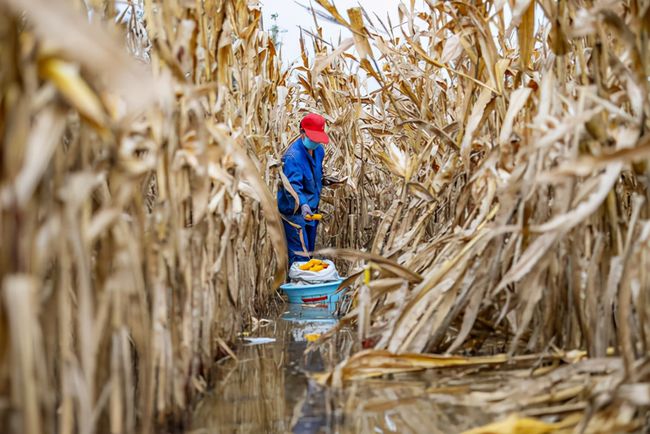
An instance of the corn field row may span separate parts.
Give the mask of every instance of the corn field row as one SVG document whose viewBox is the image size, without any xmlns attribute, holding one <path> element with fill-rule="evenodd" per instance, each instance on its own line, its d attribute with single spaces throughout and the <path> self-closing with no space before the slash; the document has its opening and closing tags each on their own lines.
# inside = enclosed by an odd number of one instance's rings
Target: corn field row
<svg viewBox="0 0 650 434">
<path fill-rule="evenodd" d="M 356 65 L 382 87 L 361 97 L 354 77 L 325 47 L 300 79 L 306 91 L 337 119 L 359 119 L 344 135 L 344 145 L 359 157 L 343 171 L 355 180 L 356 211 L 349 222 L 366 219 L 354 236 L 357 241 L 369 234 L 365 252 L 326 248 L 323 253 L 363 262 L 349 278 L 357 283 L 356 304 L 343 322 L 357 325 L 360 346 L 375 348 L 356 354 L 320 380 L 335 386 L 385 373 L 456 365 L 452 362 L 418 358 L 416 352 L 496 356 L 483 364 L 499 363 L 500 356 L 552 353 L 566 361 L 568 350 L 581 350 L 602 367 L 612 366 L 605 356 L 616 356 L 615 374 L 567 396 L 566 402 L 587 402 L 569 426 L 590 432 L 627 431 L 647 422 L 649 305 L 648 253 L 650 230 L 648 195 L 648 100 L 650 3 L 642 1 L 510 1 L 512 19 L 506 24 L 503 2 L 427 2 L 426 12 L 400 4 L 400 24 L 384 22 L 378 17 L 360 17 L 349 9 L 347 18 L 326 0 L 318 1 L 332 19 L 351 29 L 357 52 Z M 530 385 L 511 397 L 512 412 L 540 392 Z M 583 371 L 581 367 L 556 373 L 555 383 Z M 495 400 L 502 401 L 508 395 L 497 389 Z M 484 406 L 492 399 L 483 395 L 479 401 Z"/>
<path fill-rule="evenodd" d="M 196 392 L 205 388 L 204 372 L 219 357 L 227 353 L 236 333 L 266 304 L 284 275 L 286 253 L 279 216 L 265 181 L 275 149 L 288 140 L 285 124 L 289 111 L 282 90 L 287 77 L 267 35 L 259 32 L 260 11 L 249 9 L 245 1 L 208 2 L 187 5 L 174 1 L 145 2 L 145 20 L 132 19 L 116 26 L 114 2 L 34 1 L 2 1 L 2 211 L 0 379 L 2 426 L 13 432 L 151 432 L 154 424 L 176 419 Z"/>
</svg>

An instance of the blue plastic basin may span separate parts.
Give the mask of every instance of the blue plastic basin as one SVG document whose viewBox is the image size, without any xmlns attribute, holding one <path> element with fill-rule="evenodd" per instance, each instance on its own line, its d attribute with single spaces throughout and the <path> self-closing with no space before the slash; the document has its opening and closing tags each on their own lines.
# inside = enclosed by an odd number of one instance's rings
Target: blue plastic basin
<svg viewBox="0 0 650 434">
<path fill-rule="evenodd" d="M 281 285 L 281 289 L 287 294 L 290 303 L 323 304 L 329 304 L 336 303 L 345 290 L 338 292 L 337 291 L 344 279 L 340 279 L 335 281 L 318 284 L 304 285 L 297 285 L 290 283 Z"/>
</svg>

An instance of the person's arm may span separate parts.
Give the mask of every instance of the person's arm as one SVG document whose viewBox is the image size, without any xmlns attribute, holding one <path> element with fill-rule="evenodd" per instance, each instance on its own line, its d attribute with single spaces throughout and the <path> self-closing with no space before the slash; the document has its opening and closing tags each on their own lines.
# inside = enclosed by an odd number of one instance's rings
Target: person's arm
<svg viewBox="0 0 650 434">
<path fill-rule="evenodd" d="M 330 187 L 334 187 L 339 186 L 343 184 L 347 181 L 347 176 L 342 179 L 338 179 L 334 177 L 330 176 L 324 175 L 322 179 L 322 182 L 323 186 Z"/>
<path fill-rule="evenodd" d="M 294 199 L 299 198 L 295 208 L 297 209 L 308 203 L 304 193 L 303 182 L 303 173 L 297 161 L 291 157 L 287 157 L 284 162 L 282 170 L 289 185 L 284 184 L 284 186 L 289 192 Z"/>
</svg>

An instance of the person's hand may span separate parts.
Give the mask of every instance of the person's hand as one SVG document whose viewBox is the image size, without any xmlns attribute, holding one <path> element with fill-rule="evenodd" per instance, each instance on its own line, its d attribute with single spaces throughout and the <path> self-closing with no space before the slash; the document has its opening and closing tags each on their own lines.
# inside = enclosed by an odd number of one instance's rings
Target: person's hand
<svg viewBox="0 0 650 434">
<path fill-rule="evenodd" d="M 348 178 L 347 176 L 342 179 L 338 179 L 334 177 L 330 176 L 323 176 L 322 181 L 323 186 L 327 187 L 336 188 L 341 186 L 346 182 Z"/>
<path fill-rule="evenodd" d="M 307 204 L 303 204 L 301 207 L 301 214 L 304 219 L 305 217 L 305 220 L 308 220 L 308 216 L 311 216 L 313 213 L 309 205 Z"/>
</svg>

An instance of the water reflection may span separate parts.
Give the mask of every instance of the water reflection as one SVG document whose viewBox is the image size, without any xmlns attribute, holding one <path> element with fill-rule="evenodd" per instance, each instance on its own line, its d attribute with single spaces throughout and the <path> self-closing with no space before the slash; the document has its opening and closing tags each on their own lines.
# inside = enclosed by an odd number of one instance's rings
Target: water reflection
<svg viewBox="0 0 650 434">
<path fill-rule="evenodd" d="M 329 331 L 337 322 L 333 315 L 335 309 L 333 305 L 324 305 L 310 306 L 293 304 L 289 304 L 281 317 L 281 320 L 287 322 L 291 332 L 291 336 L 295 342 L 301 342 L 308 341 L 310 337 L 315 337 Z M 312 366 L 308 365 L 304 367 L 308 369 Z"/>
<path fill-rule="evenodd" d="M 317 306 L 302 306 L 289 304 L 281 319 L 289 324 L 293 343 L 292 347 L 302 353 L 294 354 L 300 361 L 297 366 L 302 375 L 309 372 L 321 372 L 327 369 L 331 369 L 339 360 L 337 356 L 343 352 L 329 351 L 331 345 L 305 354 L 306 343 L 331 330 L 337 324 L 334 315 L 335 306 L 331 305 Z M 292 420 L 290 424 L 290 432 L 297 434 L 306 434 L 326 432 L 333 432 L 336 422 L 333 412 L 329 410 L 326 390 L 318 386 L 311 380 L 305 377 L 305 389 L 300 400 L 295 404 Z"/>
<path fill-rule="evenodd" d="M 326 433 L 436 433 L 459 432 L 487 420 L 482 413 L 433 403 L 427 396 L 427 389 L 433 381 L 425 376 L 406 375 L 385 380 L 374 380 L 355 383 L 343 392 L 322 388 L 309 379 L 305 373 L 332 369 L 348 351 L 353 342 L 352 333 L 346 330 L 339 331 L 334 338 L 314 351 L 305 354 L 308 340 L 330 330 L 336 323 L 331 306 L 309 307 L 288 304 L 286 308 L 271 324 L 256 331 L 256 336 L 276 338 L 275 342 L 256 345 L 241 345 L 235 350 L 238 360 L 226 359 L 217 364 L 215 375 L 217 382 L 213 390 L 197 406 L 192 416 L 190 432 L 194 434 L 213 433 L 295 433 L 299 434 Z"/>
<path fill-rule="evenodd" d="M 275 342 L 257 345 L 242 345 L 235 351 L 239 361 L 225 359 L 216 366 L 215 376 L 218 380 L 213 391 L 197 404 L 191 423 L 191 433 L 310 433 L 329 432 L 326 428 L 328 421 L 324 390 L 308 380 L 304 372 L 322 371 L 338 361 L 328 356 L 324 360 L 322 350 L 305 354 L 308 339 L 329 331 L 336 323 L 331 306 L 305 307 L 288 304 L 286 310 L 272 324 L 257 331 L 258 336 L 276 338 Z"/>
</svg>

